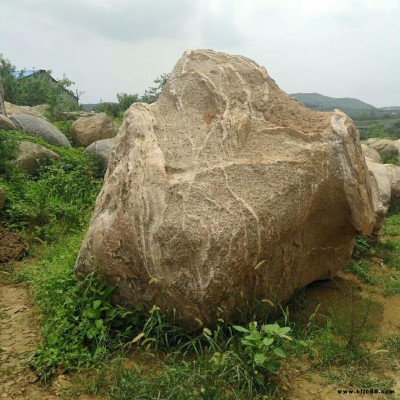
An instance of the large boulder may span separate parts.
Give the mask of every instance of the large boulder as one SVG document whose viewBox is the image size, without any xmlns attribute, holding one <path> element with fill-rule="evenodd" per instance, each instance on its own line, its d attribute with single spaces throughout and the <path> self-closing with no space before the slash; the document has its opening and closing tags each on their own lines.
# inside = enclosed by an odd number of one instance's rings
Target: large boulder
<svg viewBox="0 0 400 400">
<path fill-rule="evenodd" d="M 369 147 L 375 150 L 379 153 L 382 158 L 387 159 L 396 158 L 399 156 L 399 152 L 398 148 L 394 145 L 393 141 L 386 139 L 381 139 L 368 144 Z"/>
<path fill-rule="evenodd" d="M 0 129 L 5 130 L 16 130 L 16 128 L 15 126 L 9 118 L 5 116 L 0 114 Z"/>
<path fill-rule="evenodd" d="M 225 319 L 236 315 L 239 308 L 255 299 L 268 299 L 276 304 L 288 300 L 295 290 L 317 280 L 331 278 L 350 259 L 356 233 L 371 234 L 375 221 L 368 173 L 356 129 L 350 118 L 338 110 L 331 113 L 309 110 L 285 94 L 268 75 L 266 70 L 247 58 L 204 50 L 186 52 L 176 65 L 158 101 L 152 104 L 135 103 L 128 109 L 114 144 L 103 188 L 98 198 L 90 226 L 77 258 L 75 272 L 78 278 L 96 270 L 117 287 L 113 301 L 126 306 L 158 306 L 172 320 L 178 321 L 188 330 L 198 329 L 200 324 L 213 324 L 220 314 Z"/>
<path fill-rule="evenodd" d="M 19 143 L 18 152 L 18 156 L 16 160 L 17 164 L 25 171 L 30 174 L 35 174 L 42 165 L 50 163 L 55 161 L 61 158 L 58 154 L 40 145 L 27 141 L 23 141 Z"/>
<path fill-rule="evenodd" d="M 72 124 L 71 131 L 74 140 L 74 144 L 80 147 L 86 147 L 95 142 L 100 140 L 112 138 L 114 134 L 114 126 L 112 122 L 108 116 L 104 113 L 100 113 L 94 115 L 80 118 Z"/>
<path fill-rule="evenodd" d="M 23 131 L 28 134 L 42 138 L 46 142 L 55 146 L 71 147 L 71 146 L 66 136 L 53 125 L 47 121 L 41 118 L 26 114 L 14 114 L 10 116 L 11 120 L 18 129 Z"/>
<path fill-rule="evenodd" d="M 7 115 L 4 102 L 4 89 L 3 82 L 0 76 L 0 116 L 7 116 Z"/>
<path fill-rule="evenodd" d="M 88 146 L 84 151 L 84 154 L 92 154 L 98 158 L 102 166 L 105 170 L 108 166 L 108 164 L 111 153 L 112 147 L 114 142 L 114 138 L 109 138 L 111 139 L 105 139 L 97 141 Z"/>
<path fill-rule="evenodd" d="M 369 147 L 365 144 L 361 144 L 362 150 L 365 157 L 367 157 L 372 160 L 379 163 L 381 162 L 381 157 L 379 153 L 374 149 L 370 147 Z"/>
</svg>

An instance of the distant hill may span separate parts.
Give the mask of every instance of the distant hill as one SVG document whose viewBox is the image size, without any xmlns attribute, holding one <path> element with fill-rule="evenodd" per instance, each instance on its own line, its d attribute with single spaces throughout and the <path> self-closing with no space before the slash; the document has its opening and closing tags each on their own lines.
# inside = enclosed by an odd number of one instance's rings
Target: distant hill
<svg viewBox="0 0 400 400">
<path fill-rule="evenodd" d="M 383 107 L 379 108 L 380 110 L 389 111 L 400 111 L 400 106 L 389 106 L 387 107 Z"/>
<path fill-rule="evenodd" d="M 335 98 L 326 96 L 316 93 L 295 93 L 289 95 L 294 98 L 309 108 L 320 110 L 331 110 L 336 108 L 344 111 L 353 110 L 364 110 L 368 111 L 377 110 L 377 108 L 369 104 L 357 99 L 353 98 Z"/>
</svg>

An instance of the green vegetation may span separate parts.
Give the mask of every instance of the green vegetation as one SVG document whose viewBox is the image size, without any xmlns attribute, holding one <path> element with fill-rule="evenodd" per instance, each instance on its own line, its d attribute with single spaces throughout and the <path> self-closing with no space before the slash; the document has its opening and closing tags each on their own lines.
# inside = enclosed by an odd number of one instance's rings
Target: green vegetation
<svg viewBox="0 0 400 400">
<path fill-rule="evenodd" d="M 0 54 L 0 78 L 3 82 L 4 86 L 5 100 L 14 104 L 19 105 L 33 106 L 43 104 L 49 105 L 49 112 L 52 117 L 57 112 L 62 110 L 64 111 L 79 110 L 78 102 L 73 100 L 75 96 L 73 92 L 67 89 L 74 83 L 65 76 L 62 80 L 55 82 L 50 77 L 51 70 L 44 74 L 35 74 L 34 78 L 27 78 L 23 76 L 24 70 L 19 71 L 19 75 L 14 65 Z"/>
<path fill-rule="evenodd" d="M 138 102 L 152 103 L 156 101 L 160 95 L 169 77 L 169 74 L 163 73 L 153 81 L 156 85 L 156 86 L 148 88 L 142 97 L 137 94 L 118 93 L 117 95 L 118 103 L 108 102 L 101 102 L 93 107 L 93 110 L 97 112 L 104 112 L 108 114 L 113 117 L 118 117 L 128 109 L 133 103 Z"/>
<path fill-rule="evenodd" d="M 267 308 L 254 317 L 252 304 L 247 310 L 241 310 L 242 317 L 236 325 L 220 320 L 218 324 L 187 335 L 179 326 L 167 322 L 156 305 L 148 311 L 140 308 L 128 310 L 115 304 L 116 287 L 106 283 L 105 277 L 95 272 L 77 281 L 73 273 L 74 264 L 102 183 L 102 172 L 94 159 L 84 156 L 81 149 L 55 147 L 20 132 L 0 131 L 0 185 L 7 193 L 6 207 L 1 213 L 2 224 L 11 230 L 21 233 L 30 246 L 29 254 L 22 267 L 17 263 L 0 267 L 8 272 L 14 267 L 13 278 L 31 287 L 40 315 L 43 339 L 29 361 L 42 380 L 50 383 L 59 373 L 70 374 L 72 385 L 63 389 L 63 395 L 72 399 L 84 394 L 116 399 L 155 398 L 182 399 L 283 399 L 294 371 L 307 369 L 322 375 L 329 382 L 337 385 L 390 388 L 393 382 L 383 371 L 396 368 L 400 345 L 399 336 L 393 332 L 380 332 L 377 321 L 382 318 L 382 306 L 373 296 L 391 296 L 400 294 L 400 214 L 394 209 L 386 220 L 381 243 L 375 249 L 364 236 L 357 237 L 353 258 L 345 268 L 345 276 L 327 282 L 317 283 L 299 292 L 279 315 L 271 316 Z M 60 154 L 61 160 L 42 167 L 36 175 L 30 176 L 21 171 L 13 161 L 19 140 L 28 140 L 42 145 Z M 71 124 L 69 120 L 54 123 L 68 136 Z M 128 96 L 120 96 L 121 101 L 129 102 Z"/>
</svg>

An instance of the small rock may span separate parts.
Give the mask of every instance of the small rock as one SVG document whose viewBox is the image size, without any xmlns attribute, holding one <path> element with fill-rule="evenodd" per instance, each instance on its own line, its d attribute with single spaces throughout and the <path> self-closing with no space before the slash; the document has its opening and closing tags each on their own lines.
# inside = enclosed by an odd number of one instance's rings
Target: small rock
<svg viewBox="0 0 400 400">
<path fill-rule="evenodd" d="M 114 133 L 114 126 L 112 122 L 108 116 L 104 113 L 100 113 L 92 116 L 84 117 L 80 118 L 72 124 L 71 131 L 74 141 L 75 145 L 82 147 L 87 147 L 93 143 L 100 140 L 112 138 Z"/>
<path fill-rule="evenodd" d="M 29 174 L 33 174 L 37 172 L 41 165 L 55 161 L 61 158 L 58 154 L 40 145 L 28 141 L 24 141 L 19 143 L 19 154 L 16 160 L 19 166 Z"/>
<path fill-rule="evenodd" d="M 109 159 L 111 154 L 111 150 L 114 142 L 114 138 L 109 138 L 111 139 L 105 139 L 94 142 L 85 149 L 84 154 L 88 154 L 91 153 L 95 155 L 96 156 L 98 156 L 103 168 L 105 169 L 107 168 Z"/>
</svg>

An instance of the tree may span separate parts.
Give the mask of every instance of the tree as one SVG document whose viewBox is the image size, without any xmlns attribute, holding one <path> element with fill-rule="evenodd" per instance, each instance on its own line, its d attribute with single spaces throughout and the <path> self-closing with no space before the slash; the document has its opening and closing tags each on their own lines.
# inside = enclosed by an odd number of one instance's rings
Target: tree
<svg viewBox="0 0 400 400">
<path fill-rule="evenodd" d="M 120 109 L 120 111 L 124 112 L 125 111 L 134 103 L 140 101 L 139 96 L 138 94 L 137 94 L 118 93 L 117 96 L 118 101 Z"/>
<path fill-rule="evenodd" d="M 33 73 L 34 77 L 24 77 L 25 70 L 20 71 L 17 75 L 16 67 L 0 53 L 0 75 L 4 84 L 4 94 L 5 100 L 17 105 L 34 106 L 40 104 L 48 104 L 50 113 L 62 110 L 80 109 L 78 103 L 70 100 L 75 97 L 73 92 L 67 89 L 74 83 L 64 75 L 63 79 L 55 82 L 51 76 L 51 71 L 47 70 L 45 74 L 37 73 Z"/>
<path fill-rule="evenodd" d="M 163 89 L 169 78 L 170 74 L 168 73 L 163 73 L 153 81 L 153 82 L 157 84 L 157 86 L 147 89 L 141 99 L 142 102 L 148 103 L 152 103 L 158 100 L 159 97 Z"/>
</svg>

